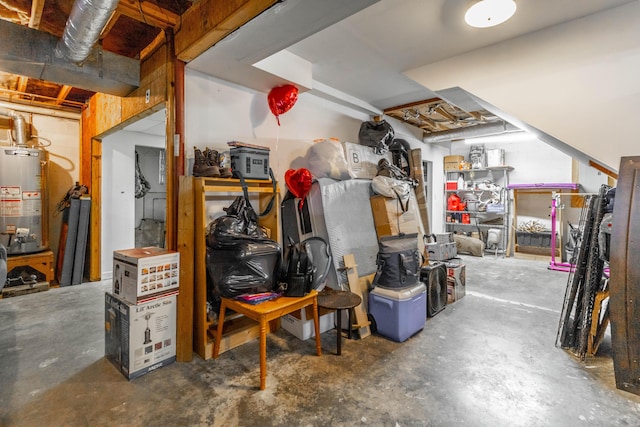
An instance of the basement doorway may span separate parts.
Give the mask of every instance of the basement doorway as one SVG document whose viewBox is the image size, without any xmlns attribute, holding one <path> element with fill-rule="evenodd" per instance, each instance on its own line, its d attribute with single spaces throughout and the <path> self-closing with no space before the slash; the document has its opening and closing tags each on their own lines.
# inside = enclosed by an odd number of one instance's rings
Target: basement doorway
<svg viewBox="0 0 640 427">
<path fill-rule="evenodd" d="M 139 246 L 165 246 L 166 186 L 166 158 L 165 154 L 166 112 L 162 109 L 102 139 L 102 180 L 101 265 L 100 270 L 102 279 L 112 278 L 113 250 L 130 249 Z M 149 187 L 142 197 L 136 199 L 136 151 L 138 155 L 140 169 Z M 143 227 L 153 229 L 147 233 L 142 232 Z"/>
</svg>

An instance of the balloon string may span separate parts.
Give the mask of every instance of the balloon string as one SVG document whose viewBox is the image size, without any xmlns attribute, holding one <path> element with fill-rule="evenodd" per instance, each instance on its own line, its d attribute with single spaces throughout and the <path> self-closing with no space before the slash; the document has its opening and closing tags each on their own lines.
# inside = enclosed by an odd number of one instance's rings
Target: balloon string
<svg viewBox="0 0 640 427">
<path fill-rule="evenodd" d="M 279 147 L 279 134 L 280 126 L 278 126 L 276 130 L 276 139 L 275 152 L 274 154 L 276 158 L 276 163 L 275 165 L 276 173 L 278 176 L 280 172 L 279 165 L 279 157 L 278 153 Z"/>
</svg>

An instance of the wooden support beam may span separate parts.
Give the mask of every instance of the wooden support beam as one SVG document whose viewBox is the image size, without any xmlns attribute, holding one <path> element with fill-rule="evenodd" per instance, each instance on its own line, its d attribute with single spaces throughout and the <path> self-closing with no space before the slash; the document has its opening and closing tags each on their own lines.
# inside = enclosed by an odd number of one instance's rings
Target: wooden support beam
<svg viewBox="0 0 640 427">
<path fill-rule="evenodd" d="M 116 9 L 111 15 L 105 26 L 101 31 L 99 39 L 101 40 L 105 38 L 106 36 L 116 24 L 118 19 L 121 15 Z"/>
<path fill-rule="evenodd" d="M 121 14 L 143 23 L 156 27 L 164 29 L 169 28 L 174 28 L 180 23 L 180 16 L 169 10 L 152 3 L 146 1 L 130 0 L 120 0 L 116 11 Z"/>
<path fill-rule="evenodd" d="M 143 61 L 150 57 L 160 47 L 165 44 L 166 38 L 166 34 L 163 29 L 154 39 L 154 40 L 141 50 L 139 56 L 141 61 Z"/>
<path fill-rule="evenodd" d="M 400 110 L 417 107 L 422 106 L 426 104 L 430 104 L 438 102 L 443 102 L 442 99 L 438 98 L 433 98 L 425 100 L 414 102 L 393 107 L 384 110 L 384 114 L 390 114 L 388 113 L 398 112 L 395 110 Z"/>
<path fill-rule="evenodd" d="M 35 29 L 39 28 L 44 8 L 45 0 L 33 0 L 31 7 L 31 12 L 28 26 Z"/>
<path fill-rule="evenodd" d="M 175 58 L 173 54 L 174 35 L 172 29 L 166 30 L 166 40 L 167 44 L 165 65 L 166 71 L 165 77 L 166 81 L 165 112 L 166 110 L 165 131 L 165 167 L 167 177 L 166 181 L 166 216 L 165 220 L 166 228 L 166 240 L 165 244 L 168 249 L 177 250 L 177 218 L 179 191 L 179 183 L 176 177 L 175 171 L 176 169 L 175 164 L 176 160 L 174 143 L 175 127 L 175 109 L 176 105 L 175 82 Z"/>
<path fill-rule="evenodd" d="M 615 179 L 618 179 L 618 174 L 617 174 L 609 169 L 595 162 L 591 161 L 589 161 L 589 166 L 597 170 L 606 174 L 606 175 Z"/>
<path fill-rule="evenodd" d="M 72 88 L 72 86 L 67 85 L 63 85 L 58 93 L 56 100 L 56 104 L 58 105 L 62 104 L 70 92 Z"/>
<path fill-rule="evenodd" d="M 175 46 L 177 58 L 185 62 L 189 62 L 204 52 L 235 30 L 245 24 L 276 3 L 276 0 L 228 0 L 224 1 L 212 0 L 201 0 L 190 7 L 182 16 L 182 24 L 180 30 L 176 33 Z"/>
<path fill-rule="evenodd" d="M 23 92 L 23 94 L 26 90 L 28 81 L 29 78 L 25 76 L 20 76 L 18 80 L 17 88 L 17 92 Z"/>
</svg>

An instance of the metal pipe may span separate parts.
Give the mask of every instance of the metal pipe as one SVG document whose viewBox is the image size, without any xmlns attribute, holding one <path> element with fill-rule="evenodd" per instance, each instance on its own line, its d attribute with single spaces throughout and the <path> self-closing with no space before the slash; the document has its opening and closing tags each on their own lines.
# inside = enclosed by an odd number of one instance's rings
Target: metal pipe
<svg viewBox="0 0 640 427">
<path fill-rule="evenodd" d="M 4 109 L 0 109 L 0 116 L 9 117 L 13 122 L 12 134 L 12 138 L 18 146 L 26 146 L 29 138 L 27 134 L 27 129 L 26 122 L 23 116 L 19 114 L 12 110 Z"/>
<path fill-rule="evenodd" d="M 66 58 L 71 61 L 77 63 L 81 63 L 87 59 L 94 45 L 97 41 L 101 33 L 118 4 L 118 0 L 76 0 L 66 24 L 62 37 L 57 44 L 55 50 L 55 55 L 59 58 Z"/>
<path fill-rule="evenodd" d="M 31 105 L 19 104 L 0 101 L 0 115 L 3 115 L 1 111 L 12 110 L 16 112 L 38 114 L 42 115 L 76 120 L 80 120 L 81 116 L 81 113 L 48 108 Z"/>
<path fill-rule="evenodd" d="M 438 132 L 424 137 L 422 142 L 427 143 L 449 142 L 453 140 L 493 135 L 521 130 L 507 122 L 499 121 L 482 125 L 471 126 L 464 128 Z"/>
</svg>

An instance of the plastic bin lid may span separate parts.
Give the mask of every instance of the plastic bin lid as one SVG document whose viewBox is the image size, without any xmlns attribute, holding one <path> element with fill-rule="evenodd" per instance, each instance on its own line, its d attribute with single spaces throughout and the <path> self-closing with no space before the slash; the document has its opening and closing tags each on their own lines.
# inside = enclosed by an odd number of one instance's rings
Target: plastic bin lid
<svg viewBox="0 0 640 427">
<path fill-rule="evenodd" d="M 407 300 L 426 292 L 426 287 L 422 282 L 417 285 L 412 287 L 397 289 L 385 288 L 377 286 L 369 293 L 373 294 L 386 297 L 390 299 L 399 300 Z"/>
</svg>

